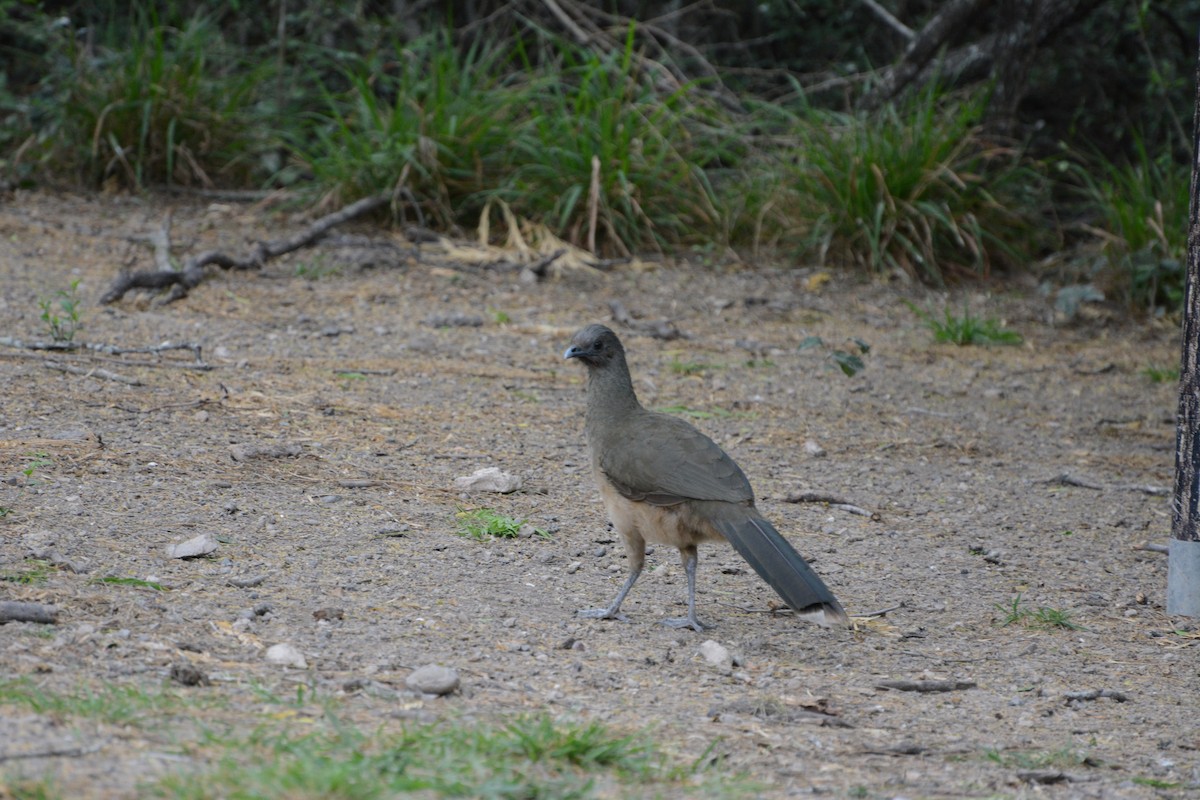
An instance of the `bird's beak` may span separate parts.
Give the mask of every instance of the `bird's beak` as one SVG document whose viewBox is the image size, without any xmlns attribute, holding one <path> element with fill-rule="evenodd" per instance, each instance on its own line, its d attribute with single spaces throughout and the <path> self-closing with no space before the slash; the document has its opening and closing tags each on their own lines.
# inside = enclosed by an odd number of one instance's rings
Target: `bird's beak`
<svg viewBox="0 0 1200 800">
<path fill-rule="evenodd" d="M 563 356 L 564 360 L 581 356 L 583 354 L 583 350 L 576 346 L 572 345 L 565 350 Z"/>
</svg>

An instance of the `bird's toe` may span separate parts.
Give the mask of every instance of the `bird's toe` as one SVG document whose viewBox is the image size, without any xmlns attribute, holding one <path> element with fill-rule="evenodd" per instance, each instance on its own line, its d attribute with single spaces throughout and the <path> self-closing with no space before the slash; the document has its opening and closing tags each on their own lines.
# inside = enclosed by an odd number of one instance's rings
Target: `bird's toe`
<svg viewBox="0 0 1200 800">
<path fill-rule="evenodd" d="M 665 626 L 676 629 L 691 628 L 697 632 L 702 632 L 713 627 L 712 625 L 701 622 L 698 618 L 671 618 L 661 621 Z"/>
</svg>

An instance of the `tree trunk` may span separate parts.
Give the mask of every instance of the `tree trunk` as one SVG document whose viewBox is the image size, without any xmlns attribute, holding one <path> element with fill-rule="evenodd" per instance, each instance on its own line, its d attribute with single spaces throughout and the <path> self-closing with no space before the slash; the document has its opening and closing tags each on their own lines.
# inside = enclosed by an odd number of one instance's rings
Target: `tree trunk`
<svg viewBox="0 0 1200 800">
<path fill-rule="evenodd" d="M 1180 392 L 1178 409 L 1175 490 L 1173 502 L 1173 537 L 1170 544 L 1167 589 L 1167 614 L 1200 617 L 1200 61 L 1198 61 L 1194 120 L 1186 285 L 1183 323 Z"/>
</svg>

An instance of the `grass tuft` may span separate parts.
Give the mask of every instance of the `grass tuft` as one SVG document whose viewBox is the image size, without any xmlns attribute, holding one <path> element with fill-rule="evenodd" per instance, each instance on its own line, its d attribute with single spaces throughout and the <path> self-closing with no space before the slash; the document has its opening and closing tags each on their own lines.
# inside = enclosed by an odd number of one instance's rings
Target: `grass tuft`
<svg viewBox="0 0 1200 800">
<path fill-rule="evenodd" d="M 906 301 L 907 305 L 933 333 L 935 341 L 959 346 L 980 345 L 1019 345 L 1024 341 L 1019 333 L 1003 328 L 1000 322 L 993 318 L 976 318 L 965 308 L 962 317 L 953 315 L 949 308 L 945 309 L 943 318 L 939 319 L 930 312 L 919 308 L 914 304 Z"/>
<path fill-rule="evenodd" d="M 1070 612 L 1043 606 L 1033 609 L 1023 604 L 1022 597 L 1019 592 L 1009 604 L 996 604 L 995 608 L 1003 615 L 999 623 L 1002 627 L 1012 625 L 1016 625 L 1044 629 L 1052 629 L 1059 628 L 1071 630 L 1085 630 L 1084 626 L 1078 624 L 1071 620 Z"/>
<path fill-rule="evenodd" d="M 527 521 L 502 515 L 489 508 L 483 508 L 468 510 L 460 507 L 456 514 L 459 535 L 480 541 L 484 541 L 497 538 L 517 538 Z M 550 534 L 545 529 L 533 528 L 532 534 L 544 539 L 550 538 Z"/>
</svg>

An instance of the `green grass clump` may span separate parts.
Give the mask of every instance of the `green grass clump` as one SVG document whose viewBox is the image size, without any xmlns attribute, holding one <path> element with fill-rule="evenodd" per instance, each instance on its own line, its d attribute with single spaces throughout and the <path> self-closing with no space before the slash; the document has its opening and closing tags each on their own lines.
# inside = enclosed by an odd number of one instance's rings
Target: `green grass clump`
<svg viewBox="0 0 1200 800">
<path fill-rule="evenodd" d="M 94 185 L 111 179 L 131 188 L 174 183 L 197 185 L 243 180 L 258 168 L 254 157 L 264 148 L 262 118 L 256 103 L 270 63 L 252 64 L 246 55 L 227 45 L 215 23 L 199 15 L 177 27 L 160 23 L 153 8 L 137 6 L 133 24 L 120 30 L 99 30 L 94 50 L 70 29 L 62 30 L 54 69 L 43 79 L 42 90 L 55 101 L 29 118 L 29 138 L 21 147 L 22 156 L 74 171 L 84 183 Z"/>
<path fill-rule="evenodd" d="M 1095 223 L 1089 228 L 1101 241 L 1102 251 L 1114 281 L 1132 306 L 1151 309 L 1158 307 L 1178 309 L 1183 301 L 1189 205 L 1190 163 L 1173 158 L 1169 149 L 1152 155 L 1140 138 L 1135 142 L 1134 157 L 1126 162 L 1114 163 L 1101 159 L 1094 165 L 1076 165 L 1073 170 Z"/>
<path fill-rule="evenodd" d="M 1180 376 L 1180 371 L 1178 366 L 1169 366 L 1165 367 L 1154 365 L 1147 365 L 1141 372 L 1153 383 L 1178 383 Z"/>
<path fill-rule="evenodd" d="M 1033 227 L 1021 218 L 1033 202 L 1017 196 L 1038 185 L 1037 176 L 1024 166 L 1020 154 L 984 139 L 977 126 L 984 106 L 981 99 L 958 101 L 945 97 L 934 86 L 906 105 L 887 107 L 873 115 L 850 115 L 811 110 L 797 124 L 797 148 L 788 175 L 799 213 L 811 221 L 810 239 L 815 252 L 859 264 L 876 273 L 900 272 L 939 285 L 956 276 L 988 274 L 993 263 L 1012 254 L 1011 250 Z"/>
<path fill-rule="evenodd" d="M 481 541 L 497 538 L 516 538 L 527 521 L 503 515 L 489 508 L 483 508 L 468 510 L 460 508 L 456 514 L 459 535 Z M 549 539 L 550 535 L 547 531 L 535 527 L 532 533 L 540 538 Z"/>
<path fill-rule="evenodd" d="M 0 573 L 0 581 L 26 585 L 40 585 L 46 583 L 54 569 L 52 564 L 46 560 L 42 559 L 26 558 L 24 568 L 15 571 Z"/>
<path fill-rule="evenodd" d="M 65 692 L 48 692 L 26 679 L 0 680 L 0 704 L 22 707 L 36 713 L 48 715 L 57 719 L 86 718 L 119 725 L 134 724 L 144 720 L 150 720 L 175 713 L 180 700 L 178 695 L 155 688 L 151 689 L 128 685 L 106 685 L 97 689 L 83 688 Z"/>
<path fill-rule="evenodd" d="M 38 306 L 41 311 L 40 318 L 46 325 L 53 341 L 58 342 L 72 342 L 83 326 L 80 313 L 80 300 L 78 293 L 79 279 L 75 279 L 70 282 L 68 289 L 59 289 L 50 298 L 43 298 L 38 301 Z"/>
<path fill-rule="evenodd" d="M 91 581 L 92 583 L 134 587 L 137 588 L 147 588 L 156 591 L 163 591 L 166 587 L 157 582 L 137 578 L 117 576 L 104 576 Z"/>
<path fill-rule="evenodd" d="M 668 768 L 663 755 L 647 736 L 617 733 L 600 724 L 562 722 L 541 716 L 520 718 L 507 725 L 445 723 L 407 727 L 402 732 L 367 735 L 345 726 L 306 735 L 263 728 L 235 746 L 226 741 L 214 742 L 226 753 L 213 768 L 199 776 L 167 776 L 155 787 L 160 795 L 185 800 L 212 798 L 309 797 L 369 798 L 407 796 L 501 798 L 582 798 L 604 796 L 650 796 L 669 789 L 684 789 L 695 781 L 695 767 Z"/>
<path fill-rule="evenodd" d="M 1071 630 L 1084 630 L 1084 627 L 1072 621 L 1070 613 L 1065 611 L 1043 606 L 1033 609 L 1024 604 L 1021 595 L 1017 594 L 1009 604 L 996 604 L 995 608 L 1003 615 L 1000 621 L 1001 627 L 1017 624 L 1029 627 L 1044 629 L 1052 629 L 1059 628 Z"/>
<path fill-rule="evenodd" d="M 964 308 L 963 316 L 956 316 L 947 307 L 941 319 L 911 303 L 906 303 L 909 307 L 933 333 L 935 341 L 959 346 L 978 345 L 1019 345 L 1024 340 L 1019 333 L 1003 328 L 1000 322 L 993 318 L 977 318 Z"/>
</svg>

